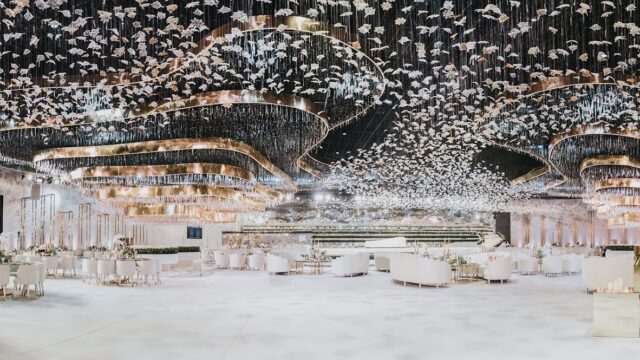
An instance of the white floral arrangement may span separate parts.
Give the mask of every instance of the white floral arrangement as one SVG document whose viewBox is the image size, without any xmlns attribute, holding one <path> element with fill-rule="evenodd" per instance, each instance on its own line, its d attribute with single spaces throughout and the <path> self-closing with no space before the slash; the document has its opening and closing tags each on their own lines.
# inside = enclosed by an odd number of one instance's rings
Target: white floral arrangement
<svg viewBox="0 0 640 360">
<path fill-rule="evenodd" d="M 0 250 L 2 250 L 6 252 L 9 252 L 10 250 L 10 238 L 8 234 L 3 232 L 4 233 L 0 233 Z"/>
</svg>

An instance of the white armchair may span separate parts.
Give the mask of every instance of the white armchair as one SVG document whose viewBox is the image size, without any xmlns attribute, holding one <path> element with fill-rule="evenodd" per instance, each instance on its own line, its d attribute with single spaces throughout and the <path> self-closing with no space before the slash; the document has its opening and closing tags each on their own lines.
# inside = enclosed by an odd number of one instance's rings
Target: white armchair
<svg viewBox="0 0 640 360">
<path fill-rule="evenodd" d="M 267 271 L 272 274 L 285 273 L 289 274 L 290 270 L 290 264 L 288 259 L 284 257 L 271 254 L 267 254 Z"/>
<path fill-rule="evenodd" d="M 221 251 L 214 251 L 213 256 L 214 254 L 214 259 L 215 267 L 219 269 L 225 269 L 229 267 L 229 255 L 225 254 Z"/>
<path fill-rule="evenodd" d="M 135 285 L 134 278 L 136 274 L 136 264 L 135 260 L 116 260 L 116 274 L 118 282 L 118 285 L 122 285 L 124 280 L 128 280 L 132 287 Z"/>
<path fill-rule="evenodd" d="M 91 283 L 91 279 L 94 278 L 96 279 L 96 285 L 97 283 L 97 260 L 90 258 L 84 258 L 81 263 L 83 275 L 83 282 L 86 282 L 88 278 L 89 285 Z"/>
<path fill-rule="evenodd" d="M 390 271 L 390 254 L 376 253 L 374 257 L 374 264 L 375 268 L 379 271 Z"/>
<path fill-rule="evenodd" d="M 7 291 L 8 293 L 7 286 L 9 285 L 10 279 L 10 266 L 8 265 L 0 264 L 0 288 L 2 291 L 3 296 L 5 301 L 6 301 Z"/>
<path fill-rule="evenodd" d="M 50 275 L 55 276 L 57 272 L 59 265 L 59 260 L 57 257 L 53 256 L 45 256 L 44 259 L 44 266 L 47 274 Z"/>
<path fill-rule="evenodd" d="M 562 257 L 558 256 L 546 256 L 543 260 L 542 266 L 542 270 L 545 276 L 553 275 L 557 276 L 563 273 L 563 269 L 562 265 L 563 261 Z"/>
<path fill-rule="evenodd" d="M 447 262 L 425 258 L 421 256 L 412 254 L 393 254 L 390 258 L 390 271 L 393 280 L 405 283 L 412 283 L 417 284 L 421 287 L 423 285 L 440 287 L 448 285 L 451 280 L 451 267 Z"/>
<path fill-rule="evenodd" d="M 108 282 L 111 277 L 116 277 L 116 261 L 108 259 L 98 259 L 97 262 L 97 272 L 98 278 L 100 283 Z"/>
<path fill-rule="evenodd" d="M 75 257 L 71 255 L 64 255 L 66 256 L 61 256 L 58 261 L 58 268 L 62 270 L 62 275 L 64 278 L 65 272 L 69 271 L 70 276 L 72 272 L 74 277 L 76 275 L 75 268 Z"/>
<path fill-rule="evenodd" d="M 234 253 L 229 255 L 229 268 L 234 269 L 241 269 L 244 267 L 245 259 L 246 259 L 244 254 L 242 253 Z"/>
<path fill-rule="evenodd" d="M 143 278 L 146 285 L 149 285 L 149 279 L 155 279 L 157 285 L 160 281 L 157 261 L 153 259 L 148 260 L 142 260 L 137 262 L 138 266 L 138 276 Z"/>
<path fill-rule="evenodd" d="M 249 269 L 254 270 L 259 270 L 263 268 L 264 268 L 265 257 L 265 253 L 255 253 L 249 256 L 248 257 L 248 265 Z"/>
<path fill-rule="evenodd" d="M 484 279 L 489 283 L 492 281 L 499 281 L 502 283 L 509 280 L 511 278 L 512 266 L 512 261 L 510 257 L 501 257 L 488 262 L 484 269 Z"/>
<path fill-rule="evenodd" d="M 524 274 L 529 275 L 535 273 L 537 270 L 537 259 L 534 258 L 530 256 L 521 256 L 518 260 L 518 270 L 521 274 L 526 275 Z"/>
<path fill-rule="evenodd" d="M 347 255 L 331 260 L 331 272 L 336 275 L 342 276 L 364 275 L 368 274 L 369 266 L 369 253 L 365 253 L 361 254 Z"/>
<path fill-rule="evenodd" d="M 15 284 L 21 287 L 23 295 L 26 291 L 27 298 L 30 299 L 30 286 L 34 284 L 34 289 L 37 293 L 39 284 L 41 283 L 39 265 L 35 264 L 30 265 L 20 265 L 17 271 L 17 276 L 15 282 Z"/>
</svg>

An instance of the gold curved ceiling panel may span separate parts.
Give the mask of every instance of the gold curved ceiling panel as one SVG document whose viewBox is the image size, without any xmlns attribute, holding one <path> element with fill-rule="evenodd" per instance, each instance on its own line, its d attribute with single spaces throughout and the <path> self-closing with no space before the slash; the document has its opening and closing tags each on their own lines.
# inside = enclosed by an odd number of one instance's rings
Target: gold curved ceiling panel
<svg viewBox="0 0 640 360">
<path fill-rule="evenodd" d="M 194 138 L 158 140 L 122 144 L 76 147 L 55 148 L 40 151 L 35 154 L 33 161 L 36 162 L 47 160 L 78 158 L 110 157 L 114 156 L 160 152 L 194 150 L 214 150 L 218 149 L 236 152 L 249 156 L 266 170 L 274 175 L 278 177 L 290 186 L 295 188 L 295 183 L 287 174 L 272 163 L 263 155 L 249 145 L 239 141 L 223 138 L 206 138 L 202 139 Z"/>
<path fill-rule="evenodd" d="M 146 205 L 128 206 L 124 208 L 124 216 L 143 219 L 146 218 L 181 218 L 199 220 L 210 222 L 223 223 L 235 222 L 236 214 L 231 212 L 224 212 L 204 206 L 192 205 L 164 204 L 144 204 Z"/>
<path fill-rule="evenodd" d="M 206 174 L 227 176 L 242 179 L 251 182 L 255 180 L 254 174 L 248 171 L 238 167 L 226 164 L 204 163 L 190 163 L 188 164 L 150 165 L 128 166 L 102 166 L 78 168 L 70 172 L 71 180 L 79 180 L 87 178 L 122 177 L 155 176 L 179 175 L 188 174 Z"/>
<path fill-rule="evenodd" d="M 598 180 L 596 181 L 594 187 L 596 191 L 604 190 L 614 188 L 636 188 L 636 189 L 640 188 L 640 178 L 617 178 L 613 179 Z"/>
</svg>

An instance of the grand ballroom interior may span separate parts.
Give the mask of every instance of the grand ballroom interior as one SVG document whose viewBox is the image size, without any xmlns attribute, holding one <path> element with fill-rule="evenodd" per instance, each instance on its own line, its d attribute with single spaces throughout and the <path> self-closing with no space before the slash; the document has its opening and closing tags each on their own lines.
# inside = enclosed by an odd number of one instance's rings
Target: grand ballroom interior
<svg viewBox="0 0 640 360">
<path fill-rule="evenodd" d="M 640 0 L 0 0 L 0 359 L 464 359 L 639 359 L 640 344 Z"/>
</svg>

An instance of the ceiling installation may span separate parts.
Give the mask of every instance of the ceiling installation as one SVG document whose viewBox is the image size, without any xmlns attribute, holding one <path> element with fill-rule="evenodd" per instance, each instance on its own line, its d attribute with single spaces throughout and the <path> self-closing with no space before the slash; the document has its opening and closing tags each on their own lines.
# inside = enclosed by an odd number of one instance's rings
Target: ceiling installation
<svg viewBox="0 0 640 360">
<path fill-rule="evenodd" d="M 221 1 L 57 1 L 3 3 L 0 88 L 0 159 L 5 166 L 56 178 L 85 192 L 130 217 L 152 221 L 232 221 L 237 213 L 259 213 L 282 204 L 292 204 L 300 190 L 325 189 L 347 195 L 333 213 L 353 214 L 345 209 L 510 210 L 516 200 L 538 197 L 582 198 L 614 226 L 640 226 L 638 188 L 638 68 L 640 17 L 633 1 L 431 1 L 323 0 Z M 538 164 L 529 168 L 522 172 L 522 164 Z"/>
</svg>

